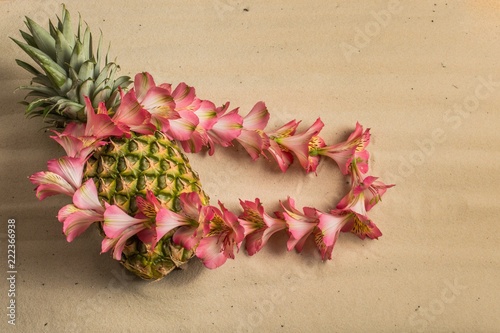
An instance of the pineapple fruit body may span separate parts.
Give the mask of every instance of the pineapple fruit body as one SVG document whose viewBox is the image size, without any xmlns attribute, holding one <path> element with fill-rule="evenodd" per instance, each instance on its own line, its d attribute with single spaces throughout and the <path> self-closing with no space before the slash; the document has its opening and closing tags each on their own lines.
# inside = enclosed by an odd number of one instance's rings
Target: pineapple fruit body
<svg viewBox="0 0 500 333">
<path fill-rule="evenodd" d="M 193 171 L 185 154 L 181 152 L 177 144 L 171 141 L 159 132 L 152 135 L 134 135 L 129 138 L 114 138 L 106 145 L 99 148 L 89 159 L 86 164 L 84 174 L 85 180 L 92 178 L 96 184 L 100 198 L 107 203 L 117 205 L 130 215 L 135 215 L 138 210 L 136 202 L 137 196 L 145 196 L 148 190 L 153 192 L 162 205 L 175 212 L 180 212 L 179 194 L 184 193 L 195 192 L 199 194 L 203 204 L 208 204 L 209 198 L 202 190 L 198 174 Z M 160 240 L 155 248 L 151 248 L 140 241 L 136 236 L 130 239 L 124 249 L 121 262 L 126 268 L 144 279 L 159 279 L 174 269 L 183 265 L 194 255 L 194 251 L 186 249 L 173 243 L 172 238 L 174 229 Z"/>
</svg>

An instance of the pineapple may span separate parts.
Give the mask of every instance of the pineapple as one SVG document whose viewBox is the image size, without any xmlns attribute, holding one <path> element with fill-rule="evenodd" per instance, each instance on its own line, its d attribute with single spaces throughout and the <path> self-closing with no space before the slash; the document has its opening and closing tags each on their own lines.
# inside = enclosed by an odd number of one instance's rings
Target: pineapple
<svg viewBox="0 0 500 333">
<path fill-rule="evenodd" d="M 48 32 L 27 17 L 26 24 L 31 34 L 20 31 L 26 43 L 14 40 L 41 68 L 42 72 L 24 61 L 16 60 L 19 65 L 34 75 L 31 85 L 20 87 L 31 91 L 27 96 L 32 101 L 26 102 L 28 117 L 41 116 L 53 127 L 62 128 L 71 123 L 86 121 L 85 104 L 85 95 L 89 98 L 94 108 L 103 102 L 111 113 L 115 111 L 120 103 L 119 88 L 125 89 L 131 82 L 129 76 L 114 77 L 119 67 L 113 62 L 108 62 L 108 56 L 102 57 L 102 38 L 99 39 L 96 56 L 93 52 L 92 36 L 88 27 L 83 31 L 80 21 L 76 35 L 72 31 L 70 14 L 63 6 L 63 14 L 56 27 L 50 22 Z M 134 132 L 130 138 L 116 138 L 108 139 L 107 144 L 98 148 L 86 163 L 84 171 L 84 180 L 93 179 L 96 185 L 100 199 L 108 203 L 117 205 L 132 216 L 138 210 L 136 200 L 137 196 L 145 196 L 148 190 L 152 191 L 162 205 L 175 212 L 180 211 L 179 194 L 193 192 L 199 193 L 203 205 L 208 204 L 208 198 L 202 190 L 198 175 L 191 168 L 187 158 L 181 151 L 176 143 L 166 138 L 164 134 L 157 132 L 151 135 L 141 135 Z M 154 249 L 143 243 L 135 236 L 129 239 L 122 253 L 121 263 L 128 269 L 142 278 L 157 280 L 188 261 L 195 252 L 174 244 L 172 240 L 173 230 L 160 239 Z M 102 223 L 98 227 L 103 234 Z"/>
<path fill-rule="evenodd" d="M 186 157 L 175 144 L 158 131 L 155 135 L 149 135 L 135 136 L 131 138 L 112 139 L 109 144 L 96 151 L 87 163 L 84 172 L 85 179 L 93 178 L 97 186 L 99 196 L 108 203 L 116 204 L 131 215 L 137 213 L 136 196 L 140 195 L 145 196 L 147 190 L 151 190 L 164 206 L 176 212 L 180 211 L 179 195 L 184 192 L 195 192 L 199 193 L 204 204 L 208 204 L 208 198 L 202 190 L 198 175 L 192 170 Z M 192 257 L 195 253 L 172 243 L 171 239 L 173 232 L 166 234 L 153 251 L 148 251 L 147 247 L 136 237 L 124 249 L 121 261 L 125 267 L 145 279 L 159 279 L 175 268 L 180 266 Z"/>
</svg>

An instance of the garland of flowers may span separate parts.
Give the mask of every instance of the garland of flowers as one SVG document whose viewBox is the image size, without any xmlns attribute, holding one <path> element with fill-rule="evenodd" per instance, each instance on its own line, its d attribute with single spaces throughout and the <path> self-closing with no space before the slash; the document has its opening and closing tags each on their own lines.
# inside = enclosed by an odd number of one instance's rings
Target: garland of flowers
<svg viewBox="0 0 500 333">
<path fill-rule="evenodd" d="M 299 121 L 293 120 L 274 131 L 266 130 L 269 114 L 264 102 L 258 102 L 245 117 L 241 116 L 237 108 L 229 111 L 229 102 L 218 108 L 211 101 L 198 99 L 193 88 L 181 82 L 174 90 L 170 84 L 157 85 L 149 73 L 140 73 L 135 76 L 134 87 L 126 93 L 121 90 L 121 103 L 116 110 L 107 110 L 102 102 L 95 111 L 89 99 L 85 99 L 87 123 L 69 123 L 63 132 L 54 131 L 52 138 L 63 147 L 67 156 L 48 161 L 48 171 L 36 173 L 29 178 L 36 186 L 36 195 L 41 200 L 54 194 L 64 194 L 72 197 L 73 202 L 60 209 L 58 216 L 69 243 L 94 223 L 101 223 L 105 236 L 102 242 L 101 253 L 113 250 L 113 257 L 119 261 L 128 239 L 135 235 L 143 242 L 154 249 L 158 240 L 174 229 L 173 242 L 193 250 L 208 268 L 220 267 L 228 258 L 234 259 L 234 250 L 239 248 L 244 240 L 247 253 L 252 255 L 258 252 L 277 231 L 286 230 L 290 236 L 286 247 L 301 252 L 307 239 L 312 235 L 323 260 L 332 259 L 332 251 L 340 232 L 351 232 L 362 238 L 375 239 L 383 235 L 367 214 L 378 202 L 389 187 L 369 174 L 369 153 L 366 149 L 370 141 L 370 130 L 357 123 L 355 129 L 346 141 L 333 145 L 326 145 L 323 139 L 318 135 L 324 124 L 319 117 L 306 131 L 297 132 Z M 169 139 L 178 141 L 186 152 L 197 153 L 206 148 L 212 156 L 216 145 L 227 147 L 239 142 L 254 160 L 261 156 L 273 158 L 284 173 L 295 157 L 306 172 L 315 172 L 322 157 L 331 158 L 337 163 L 342 173 L 350 178 L 351 187 L 347 195 L 331 210 L 324 212 L 311 207 L 298 210 L 292 197 L 281 203 L 281 210 L 271 215 L 265 212 L 260 200 L 240 201 L 243 211 L 239 216 L 228 210 L 219 201 L 219 206 L 203 205 L 197 192 L 181 193 L 180 198 L 181 211 L 177 213 L 163 207 L 152 192 L 148 191 L 145 198 L 137 197 L 138 214 L 130 216 L 117 205 L 111 205 L 99 199 L 96 186 L 92 179 L 83 182 L 83 174 L 86 161 L 98 147 L 108 144 L 111 137 L 130 137 L 133 133 L 149 135 L 161 130 Z"/>
</svg>

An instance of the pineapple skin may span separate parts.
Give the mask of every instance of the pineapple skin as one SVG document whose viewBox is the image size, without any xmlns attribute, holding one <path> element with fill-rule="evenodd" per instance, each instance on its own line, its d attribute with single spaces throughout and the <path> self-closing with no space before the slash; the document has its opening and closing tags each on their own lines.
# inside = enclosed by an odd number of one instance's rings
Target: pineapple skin
<svg viewBox="0 0 500 333">
<path fill-rule="evenodd" d="M 176 143 L 171 141 L 158 131 L 153 135 L 133 135 L 129 138 L 114 138 L 106 145 L 98 149 L 87 161 L 84 172 L 84 180 L 92 178 L 96 184 L 99 196 L 102 200 L 118 206 L 130 215 L 135 215 L 138 211 L 136 203 L 137 196 L 145 197 L 148 190 L 152 191 L 163 206 L 175 212 L 179 212 L 181 208 L 179 198 L 181 193 L 197 192 L 203 204 L 208 204 L 209 199 L 202 189 L 198 174 L 193 171 L 185 154 L 181 152 Z M 143 243 L 135 236 L 128 241 L 123 252 L 121 262 L 124 267 L 144 279 L 153 280 L 160 279 L 177 267 L 180 267 L 193 257 L 195 251 L 186 249 L 173 243 L 172 238 L 174 229 L 160 240 L 154 249 Z M 100 227 L 102 234 L 102 223 Z"/>
</svg>

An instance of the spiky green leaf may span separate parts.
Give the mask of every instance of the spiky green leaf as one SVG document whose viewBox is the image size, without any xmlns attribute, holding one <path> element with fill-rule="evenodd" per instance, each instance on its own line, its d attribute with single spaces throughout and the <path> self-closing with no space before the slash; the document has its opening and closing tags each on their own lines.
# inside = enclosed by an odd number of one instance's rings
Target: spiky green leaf
<svg viewBox="0 0 500 333">
<path fill-rule="evenodd" d="M 84 49 L 83 51 L 86 58 L 89 59 L 92 57 L 92 39 L 89 27 L 87 25 L 86 27 L 82 43 Z"/>
<path fill-rule="evenodd" d="M 87 79 L 80 85 L 79 94 L 79 98 L 80 104 L 84 105 L 85 103 L 85 97 L 91 97 L 91 91 L 92 93 L 94 87 L 94 83 L 92 79 Z"/>
<path fill-rule="evenodd" d="M 45 53 L 36 48 L 29 45 L 21 42 L 15 39 L 11 39 L 19 46 L 34 60 L 41 66 L 46 73 L 49 78 L 53 83 L 59 87 L 63 86 L 66 80 L 66 73 L 62 67 L 61 67 L 55 62 Z"/>
<path fill-rule="evenodd" d="M 31 33 L 36 44 L 41 51 L 49 56 L 50 58 L 55 59 L 55 39 L 51 35 L 51 34 L 44 29 L 39 25 L 28 17 L 26 17 L 26 23 Z"/>
<path fill-rule="evenodd" d="M 57 92 L 53 89 L 49 87 L 43 86 L 33 85 L 29 85 L 31 86 L 20 86 L 19 89 L 35 91 L 48 96 L 53 96 L 57 94 Z"/>
<path fill-rule="evenodd" d="M 18 59 L 15 60 L 18 65 L 26 70 L 32 74 L 37 75 L 41 74 L 38 70 L 31 65 L 25 62 Z"/>
<path fill-rule="evenodd" d="M 69 11 L 66 9 L 65 5 L 63 5 L 62 24 L 61 28 L 60 29 L 63 33 L 65 38 L 70 45 L 74 45 L 75 41 L 75 37 L 71 24 L 71 19 Z"/>
<path fill-rule="evenodd" d="M 56 42 L 56 55 L 57 63 L 66 70 L 68 69 L 73 49 L 71 44 L 67 41 L 64 35 L 61 31 L 57 31 Z"/>
<path fill-rule="evenodd" d="M 82 81 L 84 81 L 88 79 L 93 79 L 94 67 L 95 66 L 93 61 L 91 60 L 87 60 L 89 61 L 84 62 L 80 68 L 79 72 L 78 73 L 78 78 Z"/>
<path fill-rule="evenodd" d="M 77 73 L 78 72 L 82 63 L 86 60 L 87 60 L 84 54 L 84 48 L 82 44 L 79 40 L 77 40 L 73 49 L 73 52 L 70 61 L 70 67 L 74 69 Z"/>
<path fill-rule="evenodd" d="M 128 87 L 132 82 L 130 77 L 128 76 L 121 76 L 115 80 L 113 85 L 113 89 L 118 89 L 119 87 L 123 89 L 124 88 Z"/>
<path fill-rule="evenodd" d="M 20 31 L 21 35 L 27 44 L 33 47 L 37 47 L 36 43 L 33 37 L 29 34 L 21 30 Z"/>
<path fill-rule="evenodd" d="M 98 104 L 98 103 L 102 102 L 106 102 L 109 98 L 112 92 L 110 87 L 104 87 L 106 88 L 102 89 L 94 95 L 93 99 L 94 103 Z"/>
</svg>

